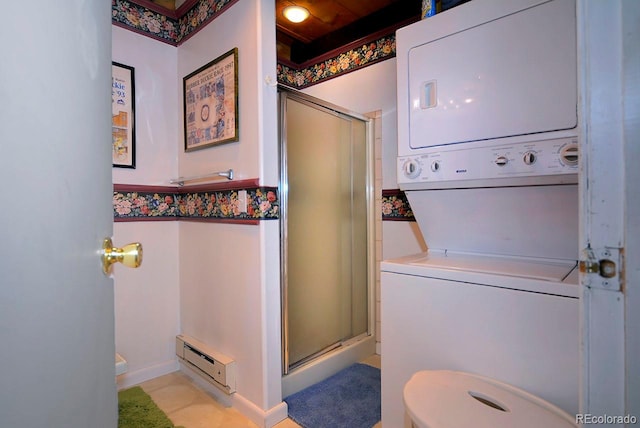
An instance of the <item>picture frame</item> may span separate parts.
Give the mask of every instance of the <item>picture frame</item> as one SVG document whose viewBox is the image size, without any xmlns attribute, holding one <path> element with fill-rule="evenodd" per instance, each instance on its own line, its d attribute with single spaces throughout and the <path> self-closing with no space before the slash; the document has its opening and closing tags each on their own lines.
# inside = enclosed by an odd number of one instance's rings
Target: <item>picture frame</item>
<svg viewBox="0 0 640 428">
<path fill-rule="evenodd" d="M 185 153 L 209 147 L 232 142 L 239 141 L 238 126 L 238 49 L 234 48 L 196 70 L 183 78 L 184 134 L 184 145 Z"/>
<path fill-rule="evenodd" d="M 112 161 L 113 167 L 128 168 L 136 168 L 136 157 L 135 149 L 136 145 L 135 120 L 135 72 L 134 67 L 129 66 L 112 61 Z"/>
</svg>

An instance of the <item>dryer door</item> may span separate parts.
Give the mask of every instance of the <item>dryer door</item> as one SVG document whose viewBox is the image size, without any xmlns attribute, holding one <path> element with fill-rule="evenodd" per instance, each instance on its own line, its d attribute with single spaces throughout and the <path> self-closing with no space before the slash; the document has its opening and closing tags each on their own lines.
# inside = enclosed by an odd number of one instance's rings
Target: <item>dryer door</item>
<svg viewBox="0 0 640 428">
<path fill-rule="evenodd" d="M 470 24 L 465 14 L 471 12 L 470 8 L 459 7 L 420 23 L 425 28 L 423 34 L 429 35 L 430 20 L 440 19 L 448 22 L 449 36 L 434 35 L 415 44 L 408 52 L 409 130 L 410 148 L 417 149 L 491 139 L 570 129 L 577 127 L 576 13 L 574 1 L 555 0 L 478 25 Z M 434 27 L 441 28 L 443 23 L 438 21 Z"/>
</svg>

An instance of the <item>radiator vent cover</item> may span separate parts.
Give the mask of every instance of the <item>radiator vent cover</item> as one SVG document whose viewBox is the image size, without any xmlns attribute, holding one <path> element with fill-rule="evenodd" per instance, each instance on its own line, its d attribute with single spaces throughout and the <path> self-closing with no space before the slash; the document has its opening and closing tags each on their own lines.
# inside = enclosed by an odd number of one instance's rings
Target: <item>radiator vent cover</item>
<svg viewBox="0 0 640 428">
<path fill-rule="evenodd" d="M 227 394 L 233 394 L 236 390 L 236 384 L 235 369 L 236 365 L 234 360 L 214 350 L 209 346 L 189 336 L 179 334 L 176 338 L 176 354 L 182 362 L 187 364 L 201 374 L 214 385 Z"/>
</svg>

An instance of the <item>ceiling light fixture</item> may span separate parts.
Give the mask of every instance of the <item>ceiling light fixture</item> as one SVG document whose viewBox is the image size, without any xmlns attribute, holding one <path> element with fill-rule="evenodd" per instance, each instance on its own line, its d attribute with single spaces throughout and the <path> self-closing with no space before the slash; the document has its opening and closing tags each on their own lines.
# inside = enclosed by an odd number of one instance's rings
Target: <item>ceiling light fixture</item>
<svg viewBox="0 0 640 428">
<path fill-rule="evenodd" d="M 299 23 L 303 21 L 308 18 L 309 14 L 308 10 L 302 7 L 298 6 L 289 6 L 283 9 L 283 15 L 290 21 L 295 23 Z"/>
</svg>

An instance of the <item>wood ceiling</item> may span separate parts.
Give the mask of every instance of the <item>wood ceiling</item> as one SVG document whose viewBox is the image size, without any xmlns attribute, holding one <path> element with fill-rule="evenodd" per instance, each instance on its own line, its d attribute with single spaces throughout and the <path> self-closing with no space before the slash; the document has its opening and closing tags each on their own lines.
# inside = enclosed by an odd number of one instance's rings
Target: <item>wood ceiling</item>
<svg viewBox="0 0 640 428">
<path fill-rule="evenodd" d="M 298 65 L 317 60 L 334 50 L 376 34 L 387 31 L 390 35 L 397 28 L 420 19 L 421 0 L 276 0 L 276 36 L 278 48 L 278 60 Z M 309 18 L 300 23 L 291 23 L 283 15 L 284 8 L 291 5 L 302 6 L 310 12 Z"/>
<path fill-rule="evenodd" d="M 336 50 L 357 42 L 368 41 L 366 37 L 375 36 L 381 37 L 392 33 L 398 28 L 420 19 L 422 0 L 276 0 L 276 36 L 278 55 L 278 61 L 295 66 L 302 66 L 307 63 L 320 62 Z M 300 23 L 289 22 L 282 14 L 284 8 L 291 5 L 296 5 L 306 8 L 310 13 L 309 18 Z M 180 6 L 196 3 L 196 0 L 150 0 L 169 11 L 175 11 Z"/>
</svg>

